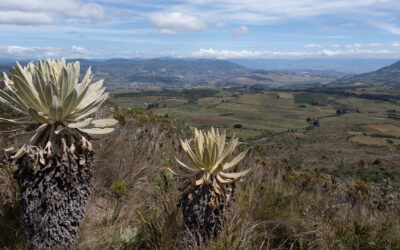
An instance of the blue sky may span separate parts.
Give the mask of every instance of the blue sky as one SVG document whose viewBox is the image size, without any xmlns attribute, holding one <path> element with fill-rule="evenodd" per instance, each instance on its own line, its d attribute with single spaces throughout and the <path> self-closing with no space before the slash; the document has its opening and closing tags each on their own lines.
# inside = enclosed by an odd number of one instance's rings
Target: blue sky
<svg viewBox="0 0 400 250">
<path fill-rule="evenodd" d="M 52 57 L 81 58 L 125 58 L 170 56 L 179 57 L 226 58 L 400 58 L 400 0 L 218 0 L 179 0 L 173 1 L 147 0 L 100 0 L 96 1 L 74 0 L 0 0 L 0 58 L 9 58 L 24 59 Z"/>
</svg>

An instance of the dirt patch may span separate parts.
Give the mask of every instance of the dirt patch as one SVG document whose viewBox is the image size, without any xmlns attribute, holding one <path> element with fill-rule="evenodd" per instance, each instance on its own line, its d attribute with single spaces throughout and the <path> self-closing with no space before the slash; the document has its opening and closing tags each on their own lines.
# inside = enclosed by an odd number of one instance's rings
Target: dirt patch
<svg viewBox="0 0 400 250">
<path fill-rule="evenodd" d="M 358 131 L 348 131 L 348 134 L 353 135 L 363 135 L 363 133 Z"/>
<path fill-rule="evenodd" d="M 365 85 L 365 83 L 359 82 L 353 84 L 356 86 L 361 86 Z"/>
<path fill-rule="evenodd" d="M 289 99 L 293 99 L 293 94 L 292 93 L 280 92 L 279 93 L 280 98 Z"/>
<path fill-rule="evenodd" d="M 316 109 L 320 112 L 330 114 L 336 114 L 336 110 L 330 107 L 315 106 Z"/>
<path fill-rule="evenodd" d="M 113 211 L 113 209 L 110 202 L 104 198 L 96 197 L 90 203 L 86 213 L 86 220 L 96 224 L 100 223 L 105 219 L 110 219 Z"/>
<path fill-rule="evenodd" d="M 370 145 L 383 146 L 387 146 L 387 139 L 385 138 L 378 138 L 367 136 L 355 136 L 350 139 L 350 141 L 360 144 L 365 145 Z"/>
<path fill-rule="evenodd" d="M 400 127 L 389 124 L 369 124 L 371 125 L 367 125 L 361 126 L 362 130 L 363 130 L 366 132 L 374 133 L 374 132 L 386 134 L 396 136 L 400 136 Z"/>
<path fill-rule="evenodd" d="M 374 124 L 370 125 L 366 125 L 371 128 L 372 128 L 381 132 L 393 132 L 400 133 L 400 127 L 395 126 L 390 124 Z"/>
</svg>

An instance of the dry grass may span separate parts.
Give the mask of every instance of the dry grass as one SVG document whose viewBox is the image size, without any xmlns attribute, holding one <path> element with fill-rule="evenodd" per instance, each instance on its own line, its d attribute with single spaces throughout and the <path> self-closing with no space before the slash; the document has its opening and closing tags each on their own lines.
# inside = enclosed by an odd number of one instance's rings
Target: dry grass
<svg viewBox="0 0 400 250">
<path fill-rule="evenodd" d="M 389 124 L 369 124 L 371 125 L 367 125 L 361 126 L 361 128 L 364 132 L 375 134 L 373 133 L 384 135 L 392 136 L 396 137 L 400 137 L 400 127 Z"/>
<path fill-rule="evenodd" d="M 350 141 L 360 144 L 365 145 L 370 145 L 383 146 L 387 146 L 388 144 L 387 139 L 385 138 L 379 138 L 367 136 L 360 135 L 362 136 L 355 136 L 350 139 Z"/>
<path fill-rule="evenodd" d="M 260 165 L 247 180 L 239 185 L 236 201 L 235 214 L 231 217 L 231 222 L 224 235 L 210 245 L 206 249 L 396 249 L 400 247 L 400 230 L 398 213 L 400 208 L 399 200 L 389 195 L 383 195 L 380 188 L 369 186 L 361 181 L 350 179 L 335 180 L 326 175 L 311 171 L 301 172 L 293 170 L 293 163 L 286 160 L 270 164 Z M 256 164 L 250 157 L 244 164 Z"/>
<path fill-rule="evenodd" d="M 16 169 L 12 169 L 10 165 L 6 161 L 2 160 L 0 162 L 0 246 L 4 248 L 11 247 L 17 249 L 24 249 L 27 245 L 20 227 L 19 209 L 18 198 L 18 188 L 13 178 L 13 171 Z M 3 158 L 7 158 L 4 155 Z"/>
<path fill-rule="evenodd" d="M 284 92 L 280 92 L 277 94 L 281 97 L 280 98 L 290 99 L 294 99 L 293 95 L 292 93 Z"/>
<path fill-rule="evenodd" d="M 300 160 L 299 154 L 287 159 L 281 158 L 265 163 L 269 158 L 262 155 L 263 150 L 258 147 L 252 147 L 252 153 L 239 167 L 257 166 L 254 172 L 243 182 L 239 183 L 237 189 L 235 211 L 223 235 L 204 249 L 365 249 L 396 248 L 400 247 L 399 208 L 399 203 L 391 186 L 367 184 L 349 177 L 334 180 L 331 176 L 311 171 L 295 170 Z M 176 205 L 179 194 L 178 188 L 183 182 L 167 174 L 162 166 L 174 164 L 169 158 L 172 154 L 179 154 L 179 146 L 171 144 L 166 148 L 153 151 L 142 142 L 150 143 L 148 135 L 140 137 L 131 137 L 130 130 L 143 131 L 141 127 L 127 127 L 118 131 L 114 137 L 116 141 L 125 139 L 129 141 L 134 140 L 137 144 L 125 149 L 116 143 L 111 144 L 109 148 L 123 150 L 118 155 L 110 156 L 121 160 L 105 168 L 101 167 L 97 174 L 97 183 L 125 180 L 130 194 L 124 199 L 121 213 L 118 219 L 113 221 L 112 217 L 116 201 L 110 192 L 105 190 L 103 194 L 97 193 L 89 210 L 90 218 L 85 221 L 79 248 L 102 249 L 120 248 L 125 249 L 172 249 L 178 232 L 183 229 L 181 214 Z M 113 152 L 106 147 L 97 154 L 108 162 L 107 156 Z M 113 168 L 114 177 L 110 177 L 107 168 Z M 146 154 L 150 156 L 150 161 L 146 164 Z M 107 139 L 101 145 L 107 145 Z M 136 146 L 142 150 L 135 151 Z"/>
<path fill-rule="evenodd" d="M 259 145 L 241 144 L 238 151 L 250 148 L 251 152 L 237 168 L 254 167 L 254 171 L 244 180 L 237 184 L 234 211 L 223 234 L 203 249 L 400 249 L 400 207 L 398 189 L 389 179 L 383 183 L 370 182 L 367 176 L 361 176 L 361 180 L 347 175 L 335 178 L 333 174 L 322 174 L 316 167 L 319 163 L 312 160 L 325 155 L 333 158 L 349 154 L 355 154 L 354 151 L 342 153 L 326 149 L 337 144 L 327 144 L 324 149 L 318 147 L 329 142 L 334 143 L 333 138 L 337 138 L 341 143 L 348 143 L 348 134 L 343 129 L 343 133 L 327 134 L 317 128 L 298 137 L 295 133 L 280 135 L 268 134 L 268 139 Z M 182 157 L 177 138 L 188 138 L 192 132 L 186 125 L 157 120 L 150 113 L 141 115 L 131 114 L 120 120 L 126 124 L 118 127 L 114 134 L 96 141 L 96 163 L 95 186 L 85 220 L 80 231 L 80 239 L 75 249 L 173 249 L 177 235 L 184 227 L 181 212 L 176 206 L 181 188 L 185 185 L 184 180 L 174 178 L 166 169 L 176 164 L 171 157 L 175 155 Z M 6 249 L 26 249 L 26 243 L 19 228 L 15 185 L 10 174 L 10 169 L 1 164 L 0 169 L 0 184 L 8 195 L 1 194 L 1 212 L 7 215 L 0 218 L 0 245 Z M 371 170 L 360 162 L 359 171 L 366 173 Z M 353 166 L 342 162 L 342 169 L 353 169 Z M 314 151 L 314 155 L 304 155 Z"/>
<path fill-rule="evenodd" d="M 137 231 L 139 225 L 149 226 L 143 217 L 149 214 L 153 215 L 154 211 L 158 209 L 161 194 L 170 191 L 169 182 L 172 177 L 166 172 L 166 167 L 175 163 L 170 159 L 174 154 L 178 154 L 179 147 L 177 137 L 184 137 L 186 132 L 172 123 L 156 123 L 149 121 L 136 121 L 130 120 L 123 126 L 118 127 L 112 137 L 102 139 L 96 143 L 97 162 L 95 191 L 88 210 L 88 214 L 83 225 L 81 239 L 78 247 L 83 248 L 98 249 L 115 248 L 126 243 L 123 236 L 130 230 Z M 119 198 L 110 189 L 111 185 L 117 182 L 125 183 L 127 194 Z M 165 200 L 171 197 L 161 197 Z M 103 235 L 100 239 L 98 234 Z M 120 207 L 116 208 L 120 202 Z"/>
</svg>

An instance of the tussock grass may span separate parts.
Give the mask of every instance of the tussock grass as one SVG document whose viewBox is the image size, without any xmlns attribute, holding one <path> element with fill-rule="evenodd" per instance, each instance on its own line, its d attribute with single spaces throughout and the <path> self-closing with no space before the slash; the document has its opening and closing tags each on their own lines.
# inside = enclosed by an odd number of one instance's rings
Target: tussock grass
<svg viewBox="0 0 400 250">
<path fill-rule="evenodd" d="M 20 218 L 18 198 L 18 188 L 16 183 L 13 179 L 13 168 L 4 160 L 0 160 L 0 246 L 4 248 L 23 249 L 27 247 L 27 244 L 23 233 L 20 227 Z M 6 158 L 5 154 L 2 158 Z"/>
<path fill-rule="evenodd" d="M 268 149 L 247 144 L 240 146 L 250 148 L 252 152 L 236 167 L 240 169 L 254 166 L 252 173 L 244 180 L 237 184 L 234 207 L 223 234 L 203 249 L 400 249 L 400 199 L 398 191 L 390 182 L 380 183 L 369 182 L 346 175 L 337 177 L 314 170 L 303 169 L 305 155 L 295 154 L 288 157 L 281 156 L 272 158 L 263 152 Z M 185 227 L 180 209 L 176 207 L 181 191 L 185 186 L 185 180 L 178 179 L 165 170 L 175 164 L 173 157 L 183 158 L 178 138 L 190 138 L 192 131 L 187 125 L 161 119 L 149 112 L 141 111 L 133 111 L 122 113 L 114 108 L 114 115 L 119 118 L 121 123 L 113 134 L 95 142 L 96 152 L 96 161 L 95 186 L 87 214 L 80 231 L 80 239 L 75 249 L 173 249 L 177 236 Z M 19 227 L 19 217 L 17 197 L 17 188 L 12 178 L 12 169 L 2 161 L 0 168 L 0 247 L 7 249 L 27 249 L 27 244 Z M 237 148 L 241 151 L 245 148 Z"/>
</svg>

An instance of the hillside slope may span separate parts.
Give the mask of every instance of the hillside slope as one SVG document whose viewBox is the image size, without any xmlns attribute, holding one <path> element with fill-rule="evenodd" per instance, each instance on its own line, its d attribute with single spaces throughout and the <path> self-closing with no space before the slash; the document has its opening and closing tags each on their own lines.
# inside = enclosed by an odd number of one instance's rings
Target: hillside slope
<svg viewBox="0 0 400 250">
<path fill-rule="evenodd" d="M 388 162 L 382 159 L 377 164 L 369 161 L 352 162 L 348 159 L 339 158 L 331 159 L 339 164 L 343 175 L 332 176 L 321 171 L 325 165 L 309 170 L 307 147 L 314 145 L 311 150 L 318 154 L 318 159 L 330 157 L 329 151 L 338 147 L 331 147 L 322 155 L 319 148 L 315 147 L 315 141 L 327 135 L 317 129 L 300 133 L 265 135 L 267 140 L 240 144 L 237 152 L 251 149 L 245 159 L 238 165 L 238 169 L 246 169 L 252 166 L 253 170 L 247 178 L 237 183 L 233 213 L 226 216 L 230 223 L 222 235 L 200 249 L 359 249 L 400 249 L 400 231 L 398 189 L 396 182 L 370 183 L 369 179 L 378 177 L 376 170 Z M 152 112 L 120 111 L 116 104 L 108 108 L 120 121 L 114 133 L 95 142 L 96 152 L 95 185 L 85 219 L 81 228 L 79 240 L 73 249 L 174 249 L 178 234 L 185 229 L 181 210 L 177 205 L 187 181 L 172 175 L 166 168 L 176 168 L 174 156 L 187 162 L 179 145 L 179 139 L 191 137 L 193 129 L 186 125 L 155 116 Z M 13 169 L 1 158 L 0 163 L 0 249 L 30 249 L 20 226 L 17 185 L 12 178 Z M 360 173 L 359 178 L 354 176 L 356 171 Z M 103 111 L 95 115 L 102 116 Z M 376 151 L 369 148 L 363 150 Z M 336 136 L 331 141 L 337 140 Z"/>
<path fill-rule="evenodd" d="M 95 79 L 105 79 L 105 84 L 107 88 L 112 89 L 147 88 L 161 87 L 164 88 L 189 87 L 205 85 L 210 81 L 221 77 L 237 75 L 250 72 L 250 70 L 235 63 L 223 60 L 212 60 L 206 59 L 186 60 L 174 58 L 157 58 L 153 59 L 122 59 L 100 60 L 77 59 L 81 64 L 81 72 L 84 72 L 91 64 Z M 11 67 L 16 63 L 0 63 L 0 72 L 8 72 Z M 22 66 L 28 62 L 20 62 Z"/>
<path fill-rule="evenodd" d="M 395 63 L 396 59 L 346 59 L 324 58 L 312 58 L 308 59 L 230 59 L 228 60 L 237 63 L 246 67 L 255 69 L 276 70 L 298 70 L 302 69 L 323 70 L 331 70 L 348 73 L 349 74 L 360 74 L 369 72 L 374 71 L 390 64 Z"/>
<path fill-rule="evenodd" d="M 78 59 L 81 64 L 81 71 L 83 72 L 91 65 L 96 80 L 101 79 L 105 79 L 105 86 L 109 89 L 123 89 L 174 88 L 211 87 L 209 86 L 224 87 L 231 87 L 255 85 L 261 85 L 269 87 L 278 87 L 301 84 L 314 84 L 330 82 L 344 75 L 343 73 L 329 70 L 317 71 L 319 70 L 285 70 L 275 71 L 253 70 L 229 61 L 223 60 L 199 59 L 157 58 L 153 59 L 124 59 L 96 60 Z M 0 63 L 0 72 L 7 72 L 16 63 Z M 19 62 L 24 66 L 28 62 Z"/>
<path fill-rule="evenodd" d="M 397 62 L 388 66 L 372 72 L 343 78 L 341 81 L 347 83 L 365 83 L 370 84 L 379 85 L 383 84 L 388 85 L 400 86 L 400 61 Z"/>
</svg>

